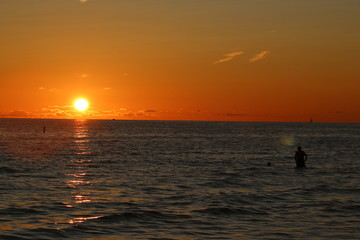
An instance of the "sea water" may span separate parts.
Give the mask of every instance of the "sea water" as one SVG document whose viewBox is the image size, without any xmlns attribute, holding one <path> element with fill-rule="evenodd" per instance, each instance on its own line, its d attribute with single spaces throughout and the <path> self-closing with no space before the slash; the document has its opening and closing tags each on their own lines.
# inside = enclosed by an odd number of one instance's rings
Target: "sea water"
<svg viewBox="0 0 360 240">
<path fill-rule="evenodd" d="M 360 124 L 307 123 L 204 122 L 166 121 L 65 120 L 0 119 L 0 239 L 360 239 Z M 294 153 L 299 144 L 308 155 L 307 169 L 295 169 Z"/>
</svg>

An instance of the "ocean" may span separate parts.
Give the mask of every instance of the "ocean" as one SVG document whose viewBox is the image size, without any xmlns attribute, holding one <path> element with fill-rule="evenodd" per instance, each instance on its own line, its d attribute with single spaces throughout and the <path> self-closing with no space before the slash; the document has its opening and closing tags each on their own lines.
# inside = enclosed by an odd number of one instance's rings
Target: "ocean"
<svg viewBox="0 0 360 240">
<path fill-rule="evenodd" d="M 84 120 L 0 119 L 0 239 L 177 239 L 360 239 L 360 124 L 330 123 L 285 123 L 229 122 L 162 121 Z M 307 168 L 295 169 L 294 153 L 299 144 L 308 155 Z"/>
</svg>

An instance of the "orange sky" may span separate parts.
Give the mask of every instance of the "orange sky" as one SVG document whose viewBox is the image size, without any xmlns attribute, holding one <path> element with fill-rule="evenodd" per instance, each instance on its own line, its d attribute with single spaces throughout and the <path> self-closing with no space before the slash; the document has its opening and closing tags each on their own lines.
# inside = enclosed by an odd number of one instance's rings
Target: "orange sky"
<svg viewBox="0 0 360 240">
<path fill-rule="evenodd" d="M 0 117 L 91 118 L 188 120 L 267 121 L 308 121 L 312 118 L 319 122 L 360 122 L 360 70 L 360 14 L 360 0 L 303 0 L 299 1 L 277 0 L 153 0 L 122 0 L 54 0 L 6 0 L 0 2 Z M 71 105 L 79 96 L 88 99 L 90 106 L 88 111 L 79 114 Z"/>
</svg>

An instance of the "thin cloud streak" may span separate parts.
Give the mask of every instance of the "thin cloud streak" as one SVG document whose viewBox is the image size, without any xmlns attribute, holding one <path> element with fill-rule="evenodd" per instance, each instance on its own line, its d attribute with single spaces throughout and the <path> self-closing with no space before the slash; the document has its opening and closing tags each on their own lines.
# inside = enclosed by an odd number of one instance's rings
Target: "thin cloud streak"
<svg viewBox="0 0 360 240">
<path fill-rule="evenodd" d="M 216 64 L 226 62 L 231 60 L 237 56 L 244 54 L 244 52 L 242 51 L 238 51 L 230 53 L 224 55 L 224 58 L 221 59 L 213 63 L 214 64 Z"/>
<path fill-rule="evenodd" d="M 261 60 L 265 58 L 270 55 L 271 52 L 269 51 L 264 51 L 260 53 L 255 55 L 250 59 L 249 58 L 249 62 L 253 62 Z"/>
</svg>

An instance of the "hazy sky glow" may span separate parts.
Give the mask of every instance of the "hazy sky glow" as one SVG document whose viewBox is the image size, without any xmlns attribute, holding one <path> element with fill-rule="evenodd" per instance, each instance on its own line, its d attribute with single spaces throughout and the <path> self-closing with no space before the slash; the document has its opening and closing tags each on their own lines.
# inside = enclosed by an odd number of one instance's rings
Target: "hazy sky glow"
<svg viewBox="0 0 360 240">
<path fill-rule="evenodd" d="M 360 122 L 360 29 L 360 0 L 131 0 L 1 0 L 0 8 L 0 117 L 89 118 L 196 120 L 261 121 L 307 121 L 311 118 L 320 122 Z M 80 112 L 73 108 L 73 102 L 79 98 L 88 99 L 90 106 L 87 111 Z"/>
</svg>

